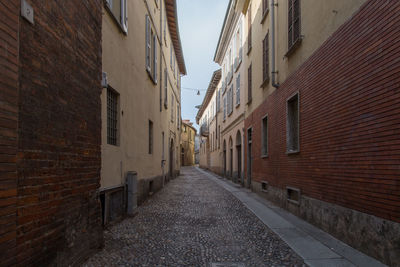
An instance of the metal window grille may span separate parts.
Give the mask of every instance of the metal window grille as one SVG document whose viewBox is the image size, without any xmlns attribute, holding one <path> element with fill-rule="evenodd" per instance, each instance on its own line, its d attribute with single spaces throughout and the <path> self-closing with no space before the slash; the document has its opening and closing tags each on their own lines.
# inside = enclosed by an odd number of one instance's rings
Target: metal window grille
<svg viewBox="0 0 400 267">
<path fill-rule="evenodd" d="M 300 0 L 288 0 L 288 50 L 290 50 L 296 43 L 300 38 Z"/>
<path fill-rule="evenodd" d="M 111 145 L 117 145 L 117 134 L 118 128 L 117 130 L 118 122 L 117 118 L 118 114 L 118 94 L 114 91 L 108 87 L 107 92 L 107 143 Z"/>
</svg>

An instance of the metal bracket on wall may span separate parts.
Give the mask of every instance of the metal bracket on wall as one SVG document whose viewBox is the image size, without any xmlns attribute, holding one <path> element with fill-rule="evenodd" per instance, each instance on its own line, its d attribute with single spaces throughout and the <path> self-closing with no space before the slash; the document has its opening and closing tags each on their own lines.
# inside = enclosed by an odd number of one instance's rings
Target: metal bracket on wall
<svg viewBox="0 0 400 267">
<path fill-rule="evenodd" d="M 33 25 L 34 25 L 34 11 L 31 5 L 25 0 L 21 0 L 21 16 L 24 18 Z"/>
</svg>

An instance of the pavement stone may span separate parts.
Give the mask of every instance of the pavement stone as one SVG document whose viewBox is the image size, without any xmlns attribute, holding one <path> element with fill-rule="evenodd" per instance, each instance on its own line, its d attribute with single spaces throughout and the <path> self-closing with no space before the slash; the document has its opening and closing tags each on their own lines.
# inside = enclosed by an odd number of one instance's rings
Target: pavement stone
<svg viewBox="0 0 400 267">
<path fill-rule="evenodd" d="M 181 176 L 167 184 L 162 190 L 151 197 L 138 208 L 138 215 L 132 218 L 128 218 L 119 223 L 112 226 L 105 230 L 105 247 L 86 262 L 83 266 L 258 266 L 305 266 L 303 260 L 284 242 L 263 223 L 234 196 L 193 167 L 186 167 L 181 169 Z"/>
</svg>

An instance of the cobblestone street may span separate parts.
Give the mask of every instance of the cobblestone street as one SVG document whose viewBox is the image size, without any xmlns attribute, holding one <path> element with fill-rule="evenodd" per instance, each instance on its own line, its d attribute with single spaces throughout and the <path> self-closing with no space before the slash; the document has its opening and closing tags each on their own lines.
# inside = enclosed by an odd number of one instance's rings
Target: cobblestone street
<svg viewBox="0 0 400 267">
<path fill-rule="evenodd" d="M 86 266 L 220 266 L 211 263 L 237 263 L 229 266 L 303 266 L 303 260 L 267 227 L 237 199 L 227 191 L 206 177 L 194 167 L 181 168 L 181 176 L 169 183 L 161 190 L 139 207 L 137 216 L 125 220 L 111 227 L 105 231 L 105 248 L 87 261 Z"/>
</svg>

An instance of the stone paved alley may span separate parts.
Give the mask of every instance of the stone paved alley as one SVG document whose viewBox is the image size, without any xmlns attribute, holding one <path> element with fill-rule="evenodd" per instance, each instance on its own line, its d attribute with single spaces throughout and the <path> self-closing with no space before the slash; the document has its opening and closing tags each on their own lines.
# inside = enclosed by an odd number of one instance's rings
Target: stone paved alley
<svg viewBox="0 0 400 267">
<path fill-rule="evenodd" d="M 105 248 L 87 261 L 86 266 L 212 266 L 212 263 L 222 262 L 229 263 L 242 263 L 235 266 L 304 266 L 302 259 L 240 202 L 230 193 L 208 178 L 194 167 L 181 169 L 181 176 L 167 184 L 165 188 L 156 194 L 139 207 L 138 215 L 133 218 L 127 219 L 111 227 L 105 231 Z"/>
</svg>

